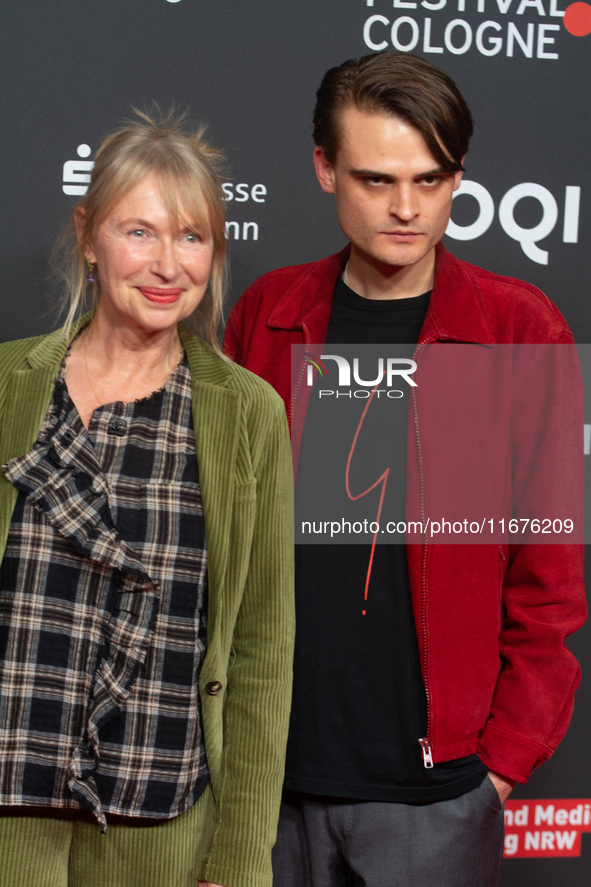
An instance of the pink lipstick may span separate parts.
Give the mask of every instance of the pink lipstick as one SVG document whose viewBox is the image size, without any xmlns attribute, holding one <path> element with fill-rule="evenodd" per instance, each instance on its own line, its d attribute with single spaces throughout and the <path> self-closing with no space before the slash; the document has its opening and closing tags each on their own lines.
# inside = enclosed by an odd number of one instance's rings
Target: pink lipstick
<svg viewBox="0 0 591 887">
<path fill-rule="evenodd" d="M 153 302 L 159 304 L 170 304 L 176 302 L 183 291 L 183 288 L 168 288 L 146 287 L 138 287 L 138 288 L 144 297 Z"/>
</svg>

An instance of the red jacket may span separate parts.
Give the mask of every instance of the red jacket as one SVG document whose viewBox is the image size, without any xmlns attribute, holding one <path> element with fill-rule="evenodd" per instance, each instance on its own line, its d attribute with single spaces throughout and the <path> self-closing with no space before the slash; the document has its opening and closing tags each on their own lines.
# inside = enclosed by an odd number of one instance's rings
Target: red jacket
<svg viewBox="0 0 591 887">
<path fill-rule="evenodd" d="M 407 546 L 414 614 L 428 707 L 428 737 L 434 762 L 439 762 L 477 753 L 488 768 L 520 782 L 526 782 L 531 771 L 553 753 L 569 722 L 581 672 L 564 639 L 582 625 L 586 613 L 583 582 L 583 547 L 579 545 L 413 545 Z M 226 351 L 234 360 L 269 381 L 282 396 L 290 415 L 291 344 L 324 343 L 328 326 L 334 287 L 348 257 L 348 249 L 321 261 L 272 271 L 253 283 L 231 312 L 225 336 Z M 434 288 L 419 342 L 448 341 L 488 344 L 573 343 L 573 337 L 557 308 L 534 286 L 511 278 L 501 277 L 458 260 L 438 245 Z"/>
</svg>

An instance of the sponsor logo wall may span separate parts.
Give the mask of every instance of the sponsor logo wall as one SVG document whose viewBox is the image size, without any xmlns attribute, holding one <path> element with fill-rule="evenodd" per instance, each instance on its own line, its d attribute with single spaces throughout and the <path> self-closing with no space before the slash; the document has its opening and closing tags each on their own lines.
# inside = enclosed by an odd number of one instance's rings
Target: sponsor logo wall
<svg viewBox="0 0 591 887">
<path fill-rule="evenodd" d="M 505 858 L 580 857 L 582 844 L 581 835 L 591 831 L 591 799 L 559 799 L 551 801 L 545 800 L 527 801 L 521 802 L 510 800 L 505 804 Z"/>
<path fill-rule="evenodd" d="M 461 190 L 456 195 L 445 243 L 457 256 L 486 268 L 535 283 L 555 301 L 580 342 L 591 342 L 590 276 L 591 178 L 589 170 L 591 3 L 562 0 L 284 0 L 75 0 L 3 0 L 3 135 L 1 165 L 4 230 L 2 245 L 2 340 L 41 333 L 56 326 L 48 280 L 48 251 L 87 183 L 98 144 L 136 107 L 174 102 L 207 124 L 210 140 L 224 151 L 229 165 L 223 182 L 227 200 L 232 301 L 261 273 L 280 266 L 317 259 L 344 246 L 331 199 L 318 188 L 311 161 L 311 118 L 315 93 L 324 70 L 349 58 L 387 47 L 419 54 L 443 68 L 458 82 L 475 115 L 476 129 Z M 569 733 L 553 759 L 534 774 L 527 786 L 517 788 L 507 809 L 515 813 L 509 831 L 503 887 L 588 887 L 591 849 L 584 819 L 591 792 L 591 764 L 582 752 L 589 744 L 591 702 L 590 679 L 584 679 Z M 591 629 L 585 629 L 571 643 L 588 675 L 591 671 Z M 536 805 L 554 806 L 553 820 L 536 823 Z M 569 819 L 582 803 L 582 824 Z"/>
<path fill-rule="evenodd" d="M 468 0 L 419 0 L 394 0 L 393 5 L 395 12 L 391 19 L 383 15 L 370 15 L 364 24 L 363 33 L 364 43 L 373 51 L 393 48 L 408 52 L 422 51 L 425 55 L 450 53 L 459 56 L 475 50 L 487 59 L 502 53 L 511 59 L 519 52 L 528 59 L 558 60 L 561 25 L 552 19 L 563 19 L 564 30 L 575 36 L 585 36 L 591 32 L 591 5 L 581 2 L 572 3 L 564 9 L 558 8 L 557 0 L 479 0 L 475 4 Z M 475 6 L 480 19 L 475 22 L 459 16 Z M 378 6 L 380 0 L 365 0 L 368 7 Z M 417 10 L 413 14 L 397 12 L 401 10 Z M 527 13 L 533 13 L 534 21 L 527 21 Z"/>
<path fill-rule="evenodd" d="M 64 194 L 79 197 L 86 194 L 94 165 L 94 161 L 84 159 L 89 157 L 92 152 L 91 146 L 84 143 L 77 147 L 77 153 L 80 160 L 67 160 L 63 167 L 63 182 L 62 189 Z M 265 203 L 267 191 L 266 185 L 258 183 L 251 186 L 245 183 L 224 182 L 222 186 L 227 203 L 234 200 L 238 203 L 243 203 L 250 200 L 256 204 Z M 228 239 L 241 240 L 258 240 L 259 228 L 257 222 L 250 221 L 238 222 L 228 218 L 226 222 L 226 235 Z M 232 213 L 229 207 L 228 216 Z"/>
</svg>

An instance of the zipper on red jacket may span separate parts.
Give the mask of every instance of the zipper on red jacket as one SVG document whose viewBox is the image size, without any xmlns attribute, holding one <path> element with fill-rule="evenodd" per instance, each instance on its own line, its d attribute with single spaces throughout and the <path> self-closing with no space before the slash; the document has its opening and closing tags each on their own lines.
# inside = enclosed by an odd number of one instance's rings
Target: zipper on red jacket
<svg viewBox="0 0 591 887">
<path fill-rule="evenodd" d="M 305 373 L 305 363 L 302 361 L 300 372 L 295 386 L 293 391 L 292 391 L 287 411 L 287 415 L 289 427 L 291 428 L 292 405 L 299 391 L 300 386 Z M 303 323 L 301 327 L 304 335 L 304 345 L 309 345 L 311 342 L 308 327 Z"/>
<path fill-rule="evenodd" d="M 430 744 L 427 738 L 422 738 L 418 740 L 421 747 L 423 756 L 423 760 L 425 768 L 433 768 L 433 763 L 432 752 Z"/>
<path fill-rule="evenodd" d="M 427 729 L 426 736 L 418 740 L 422 751 L 424 767 L 428 769 L 433 767 L 432 749 L 429 738 L 431 722 L 431 697 L 427 679 L 427 669 L 428 659 L 426 613 L 427 584 L 426 579 L 427 555 L 426 535 L 423 544 L 423 551 L 421 573 L 421 628 L 423 641 L 424 661 L 423 681 L 426 699 Z M 412 392 L 413 411 L 419 467 L 419 501 L 422 526 L 425 526 L 424 476 L 423 463 L 418 417 L 418 409 L 415 388 Z M 435 335 L 419 344 L 413 355 L 413 360 L 417 357 L 422 347 L 435 339 Z"/>
</svg>

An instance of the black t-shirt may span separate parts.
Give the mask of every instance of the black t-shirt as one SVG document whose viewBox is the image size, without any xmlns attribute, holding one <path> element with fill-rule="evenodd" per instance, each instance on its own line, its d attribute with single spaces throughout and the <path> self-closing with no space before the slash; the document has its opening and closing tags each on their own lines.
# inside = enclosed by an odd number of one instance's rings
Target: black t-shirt
<svg viewBox="0 0 591 887">
<path fill-rule="evenodd" d="M 427 714 L 412 607 L 405 545 L 376 545 L 368 595 L 371 605 L 363 616 L 360 601 L 363 595 L 370 551 L 370 545 L 296 545 L 296 591 L 297 631 L 294 667 L 294 693 L 287 754 L 285 788 L 335 798 L 414 803 L 428 803 L 451 798 L 477 787 L 487 770 L 476 755 L 425 769 L 418 740 L 426 735 Z M 430 292 L 414 298 L 389 300 L 366 300 L 355 293 L 339 279 L 335 288 L 326 344 L 416 343 L 428 309 Z M 397 434 L 406 441 L 406 410 L 400 410 Z M 306 447 L 305 431 L 301 449 Z"/>
</svg>

